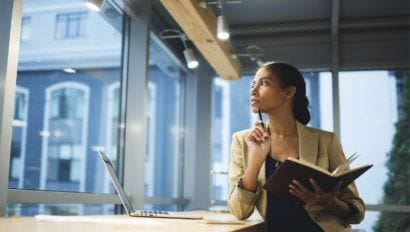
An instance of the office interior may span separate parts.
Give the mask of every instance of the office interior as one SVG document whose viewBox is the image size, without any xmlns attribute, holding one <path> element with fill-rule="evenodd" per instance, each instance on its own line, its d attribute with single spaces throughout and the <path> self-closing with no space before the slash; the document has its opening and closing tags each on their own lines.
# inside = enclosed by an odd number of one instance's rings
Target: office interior
<svg viewBox="0 0 410 232">
<path fill-rule="evenodd" d="M 122 213 L 121 203 L 105 170 L 97 155 L 97 150 L 104 150 L 111 160 L 135 209 L 178 211 L 203 210 L 226 212 L 229 187 L 228 175 L 230 142 L 233 132 L 252 127 L 257 117 L 250 109 L 250 83 L 259 65 L 271 60 L 285 61 L 299 68 L 305 79 L 312 117 L 309 126 L 335 132 L 339 136 L 346 155 L 357 152 L 361 155 L 351 166 L 371 163 L 375 166 L 355 182 L 367 206 L 365 221 L 351 227 L 356 231 L 374 231 L 382 213 L 392 213 L 410 221 L 409 192 L 402 192 L 403 200 L 385 202 L 393 167 L 388 165 L 395 146 L 394 139 L 399 130 L 396 123 L 408 113 L 405 97 L 410 76 L 410 8 L 408 0 L 298 0 L 294 1 L 278 0 L 178 0 L 71 0 L 6 0 L 0 2 L 0 217 L 32 216 L 38 214 L 65 215 L 108 215 Z M 409 150 L 401 160 L 409 162 Z"/>
</svg>

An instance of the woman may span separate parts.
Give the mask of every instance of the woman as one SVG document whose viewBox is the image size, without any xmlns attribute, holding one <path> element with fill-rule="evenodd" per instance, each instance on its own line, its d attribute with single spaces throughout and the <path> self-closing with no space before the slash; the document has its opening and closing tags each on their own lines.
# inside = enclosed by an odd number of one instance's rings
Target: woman
<svg viewBox="0 0 410 232">
<path fill-rule="evenodd" d="M 334 133 L 312 128 L 306 126 L 310 119 L 304 79 L 299 71 L 291 65 L 281 62 L 268 62 L 260 67 L 254 78 L 251 91 L 251 103 L 252 111 L 256 113 L 259 109 L 269 117 L 269 121 L 265 126 L 261 120 L 256 122 L 254 128 L 235 133 L 232 139 L 230 169 L 230 190 L 228 204 L 231 211 L 237 218 L 244 219 L 250 216 L 256 207 L 261 215 L 265 220 L 269 231 L 351 231 L 350 224 L 358 223 L 363 220 L 365 208 L 363 201 L 359 196 L 354 183 L 343 189 L 338 184 L 332 191 L 324 192 L 314 180 L 310 179 L 311 184 L 315 187 L 315 192 L 310 191 L 295 179 L 289 186 L 290 197 L 274 195 L 261 188 L 266 180 L 287 157 L 292 157 L 304 160 L 331 171 L 346 159 L 343 153 L 340 143 Z"/>
</svg>

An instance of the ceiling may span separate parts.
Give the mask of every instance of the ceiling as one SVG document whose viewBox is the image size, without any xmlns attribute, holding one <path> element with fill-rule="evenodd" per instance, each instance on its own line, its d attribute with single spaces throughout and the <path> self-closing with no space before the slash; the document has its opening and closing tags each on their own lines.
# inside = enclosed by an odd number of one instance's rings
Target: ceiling
<svg viewBox="0 0 410 232">
<path fill-rule="evenodd" d="M 323 0 L 242 0 L 241 4 L 225 4 L 224 12 L 229 24 L 231 35 L 230 41 L 243 66 L 243 72 L 252 72 L 257 68 L 257 63 L 249 57 L 249 53 L 254 53 L 261 61 L 274 60 L 284 60 L 306 70 L 330 70 L 332 66 L 332 59 L 338 59 L 340 69 L 345 70 L 395 68 L 409 68 L 410 40 L 410 5 L 408 0 L 343 0 L 339 1 Z M 158 0 L 153 0 L 153 8 L 156 13 L 154 26 L 159 31 L 168 27 L 174 28 L 179 27 Z M 210 5 L 217 16 L 221 11 L 214 5 Z"/>
</svg>

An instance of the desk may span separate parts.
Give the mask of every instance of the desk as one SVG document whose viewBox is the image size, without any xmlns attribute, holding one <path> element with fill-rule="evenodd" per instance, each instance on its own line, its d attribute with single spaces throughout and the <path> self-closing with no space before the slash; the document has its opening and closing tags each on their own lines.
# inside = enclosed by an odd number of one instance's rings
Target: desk
<svg viewBox="0 0 410 232">
<path fill-rule="evenodd" d="M 264 231 L 264 224 L 260 216 L 254 214 L 247 220 L 245 220 L 245 224 L 238 225 L 220 224 L 208 224 L 202 223 L 196 220 L 174 219 L 151 218 L 135 217 L 130 217 L 126 215 L 112 215 L 90 216 L 68 216 L 66 221 L 52 221 L 54 220 L 41 221 L 37 220 L 33 217 L 22 217 L 0 218 L 0 231 L 27 232 L 27 231 L 34 232 L 54 231 L 65 232 L 87 232 L 96 231 L 100 232 L 125 231 L 145 231 L 154 232 L 161 231 L 172 232 L 176 231 L 180 232 L 225 231 Z M 233 215 L 221 213 L 214 213 L 203 211 L 195 211 L 195 213 L 199 213 L 207 218 L 213 219 L 234 219 Z"/>
</svg>

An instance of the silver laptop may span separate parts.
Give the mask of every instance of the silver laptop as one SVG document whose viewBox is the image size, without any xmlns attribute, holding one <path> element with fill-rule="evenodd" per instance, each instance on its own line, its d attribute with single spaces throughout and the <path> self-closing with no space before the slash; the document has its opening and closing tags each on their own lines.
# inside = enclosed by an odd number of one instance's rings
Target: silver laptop
<svg viewBox="0 0 410 232">
<path fill-rule="evenodd" d="M 199 215 L 193 215 L 184 213 L 174 212 L 161 211 L 147 210 L 134 210 L 128 199 L 124 190 L 121 185 L 119 180 L 114 170 L 111 162 L 109 158 L 105 155 L 103 151 L 98 151 L 100 157 L 105 167 L 108 172 L 110 177 L 124 207 L 128 215 L 134 217 L 148 217 L 165 218 L 188 219 L 201 220 L 203 217 Z"/>
</svg>

